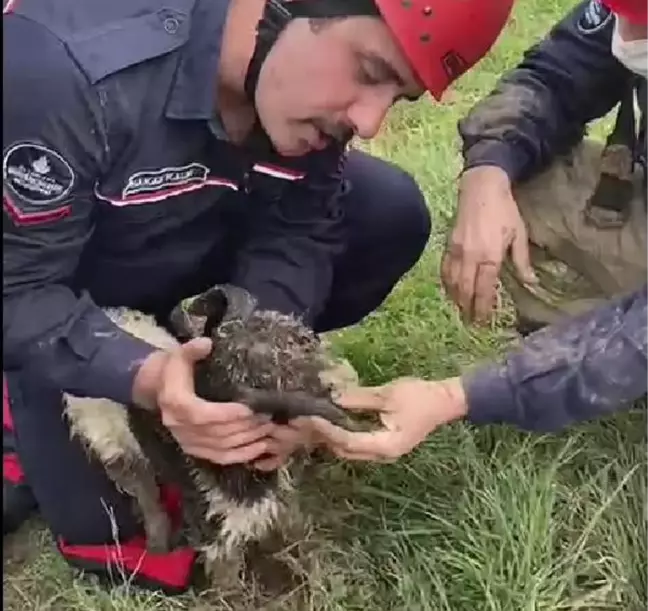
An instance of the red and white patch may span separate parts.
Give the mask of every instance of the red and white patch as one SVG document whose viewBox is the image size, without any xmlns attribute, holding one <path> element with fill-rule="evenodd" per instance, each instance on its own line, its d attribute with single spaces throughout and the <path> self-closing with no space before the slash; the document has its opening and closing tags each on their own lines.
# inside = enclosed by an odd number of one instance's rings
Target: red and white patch
<svg viewBox="0 0 648 611">
<path fill-rule="evenodd" d="M 33 142 L 17 142 L 10 146 L 3 154 L 3 210 L 13 223 L 20 226 L 41 224 L 63 218 L 69 215 L 71 209 L 69 203 L 76 181 L 73 168 L 61 154 L 49 147 Z"/>
<path fill-rule="evenodd" d="M 16 226 L 38 225 L 68 217 L 71 211 L 71 205 L 68 204 L 55 209 L 48 209 L 40 211 L 27 211 L 23 208 L 19 207 L 7 193 L 3 191 L 3 209 Z"/>
<path fill-rule="evenodd" d="M 8 0 L 4 2 L 3 10 L 3 14 L 8 14 L 13 11 L 16 7 L 18 3 L 18 0 Z"/>
</svg>

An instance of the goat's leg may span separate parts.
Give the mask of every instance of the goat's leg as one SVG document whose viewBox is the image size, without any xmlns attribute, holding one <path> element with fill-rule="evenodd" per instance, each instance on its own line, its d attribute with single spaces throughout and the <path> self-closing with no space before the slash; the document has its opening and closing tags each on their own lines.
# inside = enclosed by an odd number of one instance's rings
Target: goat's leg
<svg viewBox="0 0 648 611">
<path fill-rule="evenodd" d="M 139 443 L 131 431 L 126 410 L 123 406 L 107 399 L 83 398 L 66 396 L 65 414 L 70 424 L 71 434 L 79 438 L 90 454 L 95 456 L 102 464 L 107 474 L 117 487 L 135 499 L 136 504 L 141 513 L 147 541 L 147 548 L 153 553 L 162 553 L 169 550 L 171 543 L 171 526 L 169 518 L 162 505 L 160 498 L 160 493 L 153 470 Z"/>
<path fill-rule="evenodd" d="M 245 566 L 245 548 L 250 541 L 263 539 L 272 528 L 278 516 L 279 508 L 274 498 L 267 498 L 247 506 L 228 498 L 217 490 L 213 490 L 209 496 L 209 509 L 206 515 L 207 522 L 214 524 L 215 535 L 212 542 L 201 546 L 206 576 L 215 584 L 225 582 L 229 584 L 242 577 Z"/>
<path fill-rule="evenodd" d="M 304 585 L 309 575 L 308 533 L 306 524 L 297 507 L 293 507 L 282 512 L 276 524 L 262 539 L 249 541 L 245 548 L 245 564 L 246 574 L 250 576 L 263 592 L 274 597 L 282 595 Z"/>
<path fill-rule="evenodd" d="M 278 470 L 278 479 L 264 483 L 256 482 L 262 487 L 256 490 L 253 497 L 237 496 L 232 489 L 238 481 L 223 481 L 210 476 L 203 471 L 195 470 L 192 475 L 197 489 L 201 492 L 206 508 L 204 515 L 205 523 L 214 524 L 214 530 L 217 534 L 214 540 L 214 554 L 226 557 L 231 550 L 246 544 L 249 540 L 260 540 L 274 527 L 284 509 L 284 499 L 292 494 L 292 483 L 289 470 L 284 467 Z"/>
<path fill-rule="evenodd" d="M 264 591 L 273 597 L 279 596 L 304 586 L 311 572 L 311 557 L 312 539 L 310 535 L 311 525 L 302 512 L 297 495 L 284 478 L 280 491 L 283 497 L 282 508 L 273 526 L 263 538 L 251 541 L 247 544 L 245 556 L 246 568 L 249 573 Z"/>
<path fill-rule="evenodd" d="M 203 547 L 206 569 L 216 577 L 234 558 L 237 565 L 243 564 L 242 569 L 260 579 L 266 589 L 277 590 L 277 584 L 293 582 L 286 573 L 292 572 L 287 564 L 273 555 L 282 553 L 290 537 L 285 537 L 299 521 L 293 507 L 294 495 L 288 469 L 282 467 L 277 481 L 266 489 L 264 494 L 254 501 L 233 499 L 217 487 L 212 487 L 206 497 L 208 503 L 207 520 L 216 524 L 216 535 L 212 543 Z M 273 582 L 273 586 L 268 588 L 269 582 Z M 264 574 L 270 572 L 272 576 Z"/>
</svg>

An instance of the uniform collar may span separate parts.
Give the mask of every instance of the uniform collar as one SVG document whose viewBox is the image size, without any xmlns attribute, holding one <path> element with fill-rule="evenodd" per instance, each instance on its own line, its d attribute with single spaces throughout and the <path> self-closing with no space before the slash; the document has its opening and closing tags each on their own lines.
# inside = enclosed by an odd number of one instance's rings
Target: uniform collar
<svg viewBox="0 0 648 611">
<path fill-rule="evenodd" d="M 175 80 L 170 93 L 165 112 L 166 117 L 174 119 L 209 119 L 213 117 L 216 105 L 216 74 L 227 13 L 231 0 L 197 0 L 193 11 L 189 40 L 183 49 Z"/>
</svg>

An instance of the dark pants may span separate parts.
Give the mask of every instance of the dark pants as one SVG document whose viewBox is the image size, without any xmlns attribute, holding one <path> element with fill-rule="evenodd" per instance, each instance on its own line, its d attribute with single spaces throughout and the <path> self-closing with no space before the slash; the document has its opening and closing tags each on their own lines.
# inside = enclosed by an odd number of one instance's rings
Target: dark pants
<svg viewBox="0 0 648 611">
<path fill-rule="evenodd" d="M 408 174 L 382 161 L 359 153 L 352 153 L 345 174 L 351 186 L 345 205 L 349 232 L 348 249 L 336 262 L 333 286 L 328 304 L 315 325 L 320 332 L 356 323 L 379 306 L 397 282 L 418 260 L 427 242 L 430 231 L 430 217 L 420 190 Z M 62 416 L 60 395 L 35 380 L 8 371 L 7 379 L 20 460 L 27 479 L 32 488 L 42 515 L 55 535 L 79 546 L 113 542 L 110 522 L 104 505 L 114 513 L 121 541 L 140 533 L 130 510 L 130 501 L 116 491 L 99 465 L 90 463 L 83 449 L 71 437 Z M 209 285 L 213 278 L 189 279 L 188 285 Z"/>
</svg>

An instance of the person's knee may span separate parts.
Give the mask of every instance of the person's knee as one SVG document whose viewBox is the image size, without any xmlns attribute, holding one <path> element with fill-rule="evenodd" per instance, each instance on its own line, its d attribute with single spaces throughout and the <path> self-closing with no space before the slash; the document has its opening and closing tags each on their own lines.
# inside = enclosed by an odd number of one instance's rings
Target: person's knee
<svg viewBox="0 0 648 611">
<path fill-rule="evenodd" d="M 397 166 L 362 153 L 354 152 L 350 155 L 345 177 L 350 185 L 344 206 L 349 234 L 346 252 L 336 261 L 331 297 L 317 320 L 315 327 L 318 332 L 342 328 L 359 322 L 368 314 L 377 309 L 399 281 L 419 260 L 427 244 L 431 230 L 431 218 L 423 193 L 412 176 Z"/>
<path fill-rule="evenodd" d="M 3 373 L 3 535 L 16 531 L 31 515 L 37 506 L 36 501 L 31 490 L 26 482 L 25 477 L 17 452 L 13 420 L 9 403 L 9 396 L 5 377 Z"/>
<path fill-rule="evenodd" d="M 175 549 L 163 557 L 147 555 L 143 528 L 133 511 L 133 502 L 130 497 L 119 492 L 98 461 L 92 460 L 78 441 L 70 438 L 69 427 L 63 423 L 61 393 L 50 387 L 44 387 L 31 377 L 27 381 L 21 373 L 7 376 L 9 411 L 15 429 L 18 452 L 42 515 L 56 541 L 59 552 L 72 567 L 97 575 L 102 583 L 111 584 L 117 569 L 134 585 L 163 591 L 169 594 L 180 594 L 189 587 L 196 554 L 189 546 Z M 15 521 L 14 512 L 7 512 L 7 495 L 3 493 L 5 529 L 7 517 Z M 161 499 L 167 510 L 172 511 L 163 498 L 170 496 L 161 492 Z"/>
<path fill-rule="evenodd" d="M 386 191 L 381 208 L 383 212 L 379 217 L 383 224 L 382 231 L 383 235 L 390 235 L 401 247 L 405 260 L 412 264 L 419 259 L 429 240 L 432 225 L 430 212 L 423 194 L 417 182 L 410 174 L 399 168 L 390 166 L 390 176 L 391 189 Z"/>
<path fill-rule="evenodd" d="M 348 197 L 352 200 L 347 208 L 347 213 L 351 215 L 353 235 L 350 242 L 361 243 L 366 247 L 388 252 L 394 268 L 401 267 L 403 274 L 419 259 L 429 240 L 432 224 L 430 212 L 424 195 L 419 185 L 413 176 L 402 168 L 384 160 L 354 151 L 350 156 L 350 180 L 352 187 Z"/>
<path fill-rule="evenodd" d="M 78 439 L 71 437 L 69 428 L 63 415 L 63 400 L 59 391 L 41 383 L 30 375 L 28 380 L 22 372 L 10 372 L 6 377 L 10 411 L 14 427 L 17 454 L 26 479 L 38 504 L 40 512 L 55 537 L 77 544 L 85 545 L 112 543 L 116 529 L 120 538 L 129 538 L 141 531 L 132 512 L 130 500 L 117 489 L 107 476 L 101 464 L 91 458 Z"/>
</svg>

